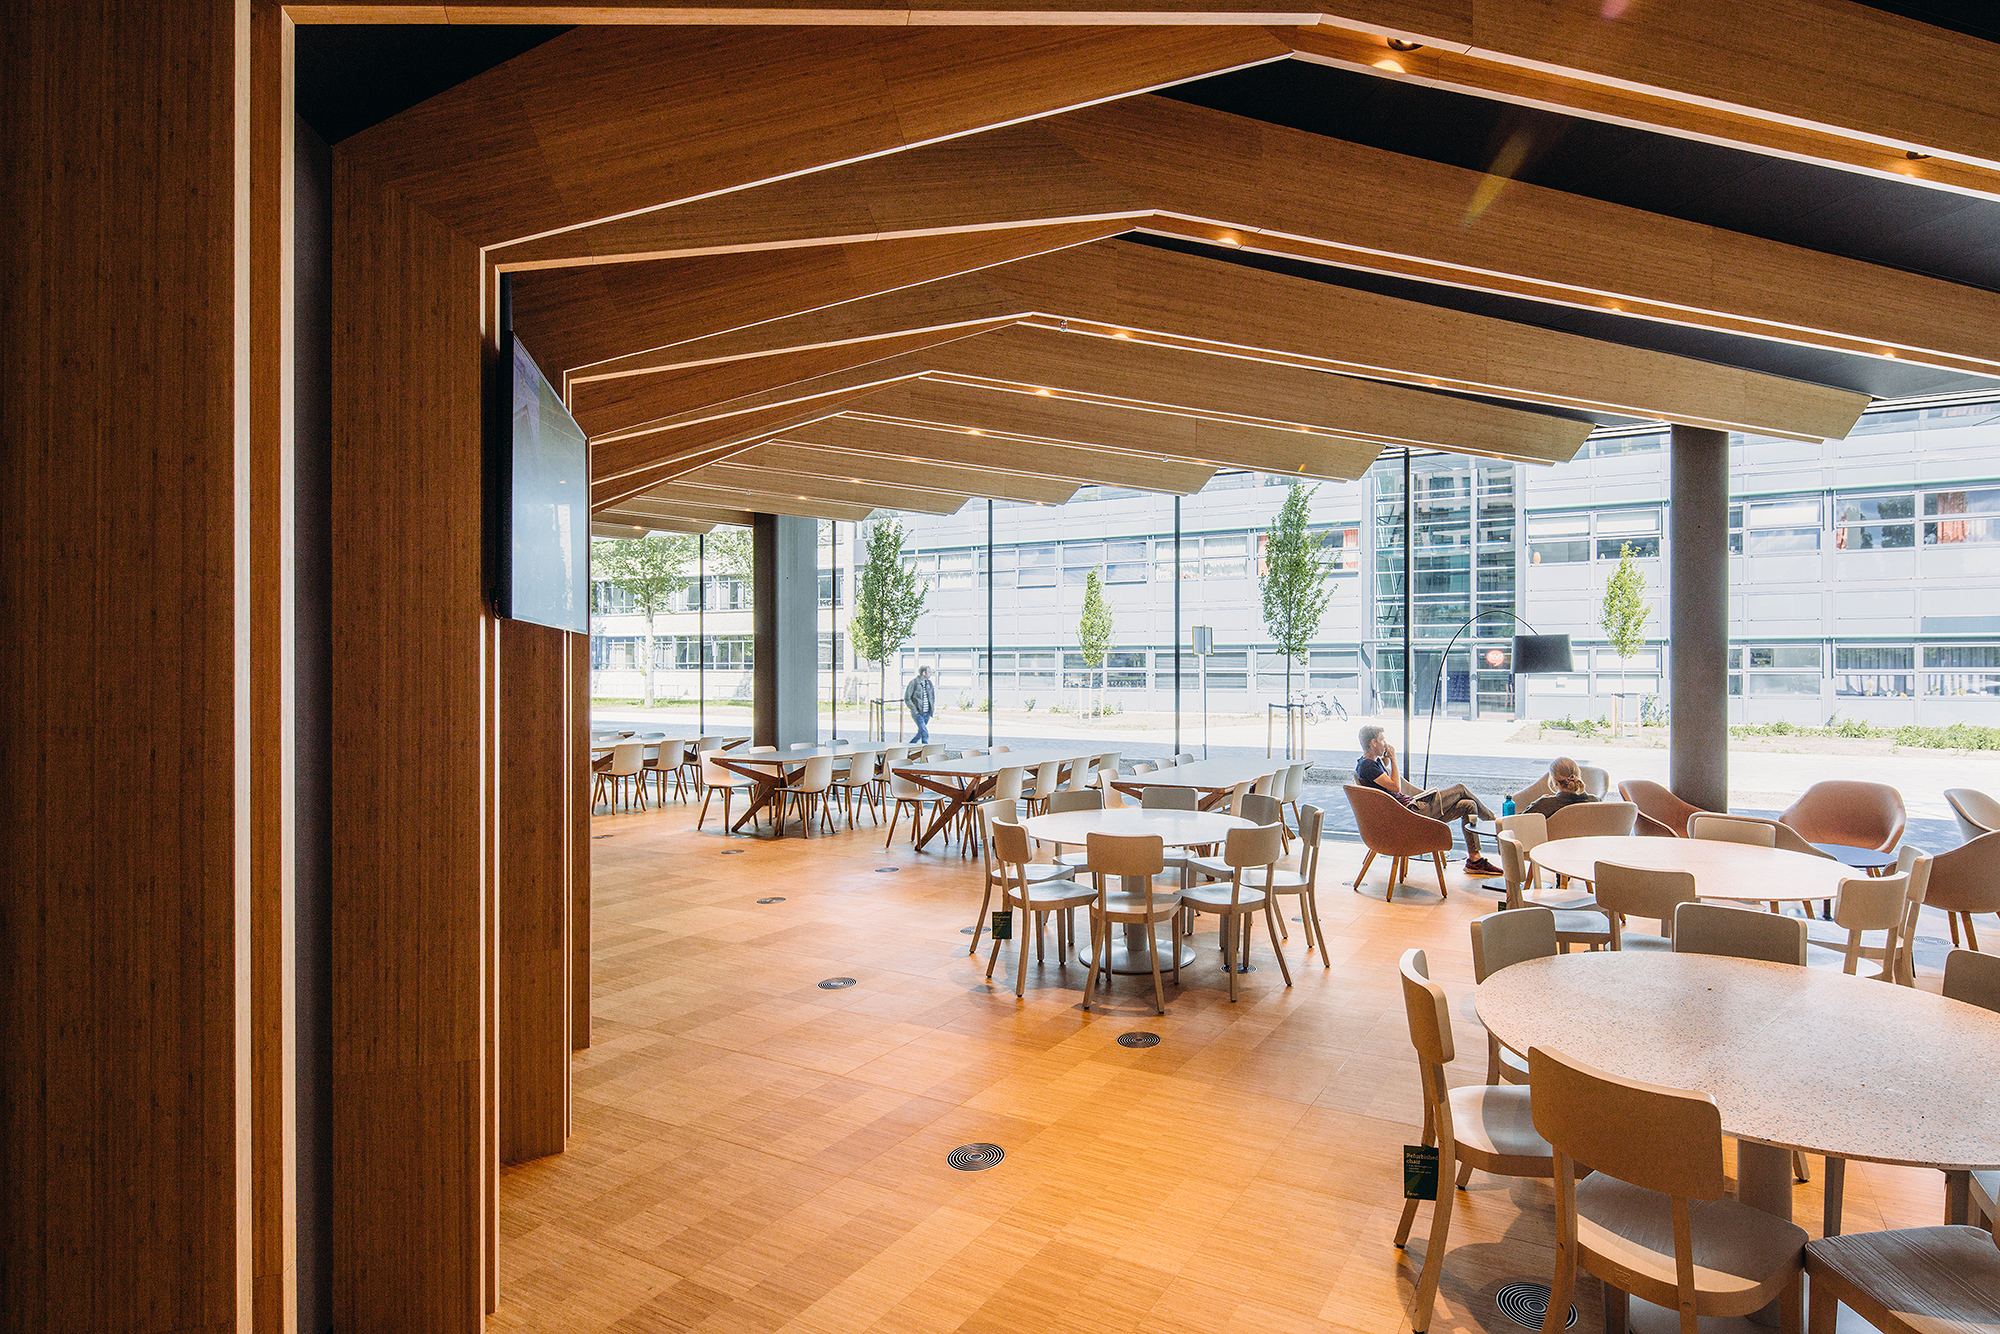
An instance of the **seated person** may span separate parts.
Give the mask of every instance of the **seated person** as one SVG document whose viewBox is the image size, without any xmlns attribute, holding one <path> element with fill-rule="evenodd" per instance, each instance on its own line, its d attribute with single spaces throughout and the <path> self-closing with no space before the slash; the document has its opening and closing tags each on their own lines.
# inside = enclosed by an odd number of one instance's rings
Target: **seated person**
<svg viewBox="0 0 2000 1334">
<path fill-rule="evenodd" d="M 1396 755 L 1392 745 L 1386 741 L 1383 727 L 1370 725 L 1361 728 L 1359 738 L 1363 754 L 1355 766 L 1356 783 L 1365 786 L 1375 786 L 1389 793 L 1405 806 L 1437 820 L 1460 820 L 1468 854 L 1464 867 L 1469 874 L 1500 875 L 1501 869 L 1482 857 L 1478 835 L 1470 826 L 1474 819 L 1491 821 L 1495 816 L 1461 784 L 1408 797 L 1402 793 Z"/>
<path fill-rule="evenodd" d="M 1555 791 L 1532 802 L 1526 807 L 1527 812 L 1547 817 L 1566 806 L 1579 803 L 1596 801 L 1597 798 L 1585 791 L 1578 764 L 1570 757 L 1558 757 L 1551 766 L 1549 780 Z"/>
</svg>

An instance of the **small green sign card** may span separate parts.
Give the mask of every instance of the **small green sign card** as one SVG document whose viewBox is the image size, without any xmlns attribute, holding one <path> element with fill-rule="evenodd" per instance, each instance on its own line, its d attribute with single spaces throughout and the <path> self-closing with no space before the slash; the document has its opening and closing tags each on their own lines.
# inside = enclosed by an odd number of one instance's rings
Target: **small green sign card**
<svg viewBox="0 0 2000 1334">
<path fill-rule="evenodd" d="M 1011 910 L 1007 911 L 997 911 L 992 914 L 991 935 L 997 941 L 1011 940 L 1013 919 Z"/>
<path fill-rule="evenodd" d="M 1409 1199 L 1434 1201 L 1438 1198 L 1439 1152 L 1436 1146 L 1406 1145 L 1404 1149 L 1404 1198 Z"/>
</svg>

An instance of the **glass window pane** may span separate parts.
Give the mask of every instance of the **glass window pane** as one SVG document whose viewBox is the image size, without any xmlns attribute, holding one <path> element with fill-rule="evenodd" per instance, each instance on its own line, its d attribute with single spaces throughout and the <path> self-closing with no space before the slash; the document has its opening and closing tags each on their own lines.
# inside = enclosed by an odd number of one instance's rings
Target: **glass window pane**
<svg viewBox="0 0 2000 1334">
<path fill-rule="evenodd" d="M 1203 539 L 1203 554 L 1208 557 L 1247 554 L 1248 549 L 1246 536 L 1242 534 L 1211 536 Z"/>
<path fill-rule="evenodd" d="M 1141 540 L 1114 541 L 1107 544 L 1106 559 L 1113 562 L 1128 561 L 1144 561 L 1146 557 L 1146 541 Z M 1167 548 L 1171 553 L 1171 541 Z"/>
<path fill-rule="evenodd" d="M 1142 563 L 1115 563 L 1105 566 L 1105 583 L 1110 584 L 1144 584 L 1147 580 L 1147 566 Z"/>
<path fill-rule="evenodd" d="M 1924 541 L 1926 546 L 1972 543 L 1988 543 L 2000 541 L 2000 519 L 1989 518 L 1959 519 L 1924 524 Z"/>
<path fill-rule="evenodd" d="M 1767 650 L 1770 660 L 1766 663 L 1757 664 L 1784 669 L 1810 668 L 1816 671 L 1820 665 L 1820 648 L 1816 645 L 1807 644 L 1803 645 L 1778 645 Z"/>
<path fill-rule="evenodd" d="M 1610 535 L 1658 533 L 1660 529 L 1660 514 L 1656 509 L 1603 512 L 1597 516 L 1597 531 L 1600 536 Z"/>
<path fill-rule="evenodd" d="M 1056 564 L 1056 549 L 1052 546 L 1020 547 L 1017 552 L 1020 567 L 1024 569 L 1035 568 L 1053 568 Z"/>
<path fill-rule="evenodd" d="M 1760 530 L 1753 529 L 1742 535 L 1744 554 L 1767 555 L 1818 551 L 1820 531 L 1816 528 Z"/>
<path fill-rule="evenodd" d="M 1534 516 L 1527 520 L 1529 538 L 1579 536 L 1587 536 L 1589 532 L 1589 516 L 1585 514 Z"/>
<path fill-rule="evenodd" d="M 1598 540 L 1598 558 L 1605 560 L 1619 560 L 1628 550 L 1634 558 L 1657 558 L 1660 553 L 1658 537 L 1624 537 Z"/>
<path fill-rule="evenodd" d="M 1809 525 L 1817 527 L 1821 520 L 1821 510 L 1819 500 L 1787 501 L 1753 503 L 1748 506 L 1748 526 L 1753 528 L 1799 526 Z"/>
<path fill-rule="evenodd" d="M 1855 551 L 1905 549 L 1915 546 L 1916 525 L 1907 523 L 1844 526 L 1834 529 L 1834 549 Z"/>
<path fill-rule="evenodd" d="M 1837 503 L 1837 512 L 1840 522 L 1872 522 L 1913 518 L 1915 511 L 1915 497 L 1907 492 L 1890 495 L 1870 496 L 1842 496 Z"/>
<path fill-rule="evenodd" d="M 1567 563 L 1589 561 L 1591 545 L 1587 540 L 1562 542 L 1537 542 L 1530 545 L 1530 564 L 1540 564 Z"/>
<path fill-rule="evenodd" d="M 1746 677 L 1748 693 L 1753 696 L 1767 696 L 1811 697 L 1819 695 L 1820 679 L 1816 673 L 1753 673 Z"/>
<path fill-rule="evenodd" d="M 2000 488 L 1930 492 L 1925 495 L 1925 517 L 1966 514 L 2000 514 Z"/>
</svg>

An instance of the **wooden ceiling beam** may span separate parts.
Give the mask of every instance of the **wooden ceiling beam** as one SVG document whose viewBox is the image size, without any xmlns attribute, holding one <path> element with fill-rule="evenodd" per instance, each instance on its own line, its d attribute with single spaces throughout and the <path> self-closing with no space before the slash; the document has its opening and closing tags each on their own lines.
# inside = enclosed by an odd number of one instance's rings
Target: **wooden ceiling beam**
<svg viewBox="0 0 2000 1334">
<path fill-rule="evenodd" d="M 676 503 L 670 506 L 635 497 L 594 512 L 592 520 L 631 525 L 649 525 L 666 521 L 706 522 L 712 525 L 749 527 L 755 518 L 751 512 L 730 506 L 714 506 L 685 503 Z"/>
<path fill-rule="evenodd" d="M 654 486 L 624 505 L 629 510 L 634 504 L 657 503 L 664 512 L 680 512 L 685 505 L 698 506 L 703 514 L 725 509 L 827 520 L 858 521 L 866 519 L 877 506 L 826 500 L 794 493 L 755 492 L 737 489 L 687 485 L 678 480 Z"/>
<path fill-rule="evenodd" d="M 1999 374 L 2000 294 L 1232 115 L 1160 97 L 1135 97 L 645 214 L 617 225 L 648 230 L 662 249 L 756 248 L 1121 217 L 1140 228 L 1412 279 L 1976 374 Z"/>
<path fill-rule="evenodd" d="M 955 514 L 970 500 L 967 494 L 955 492 L 942 492 L 905 485 L 779 472 L 741 463 L 739 454 L 724 464 L 708 465 L 675 478 L 676 486 L 755 495 L 789 495 L 808 500 L 870 505 L 877 508 L 943 515 Z"/>
<path fill-rule="evenodd" d="M 779 443 L 825 447 L 918 463 L 955 464 L 1091 485 L 1122 487 L 1171 494 L 1191 494 L 1200 490 L 1217 470 L 1213 465 L 1163 459 L 1113 450 L 996 436 L 971 436 L 960 430 L 902 422 L 831 416 L 776 437 Z"/>
<path fill-rule="evenodd" d="M 945 463 L 929 463 L 842 450 L 775 442 L 762 444 L 730 456 L 729 462 L 786 476 L 833 478 L 906 484 L 959 495 L 1036 504 L 1063 504 L 1073 495 L 1079 483 Z"/>
</svg>

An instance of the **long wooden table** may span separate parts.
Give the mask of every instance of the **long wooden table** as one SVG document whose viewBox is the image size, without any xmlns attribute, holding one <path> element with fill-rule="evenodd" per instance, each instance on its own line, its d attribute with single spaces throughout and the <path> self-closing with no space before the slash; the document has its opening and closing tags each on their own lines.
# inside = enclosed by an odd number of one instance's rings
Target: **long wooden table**
<svg viewBox="0 0 2000 1334">
<path fill-rule="evenodd" d="M 942 797 L 929 826 L 922 830 L 914 845 L 920 850 L 969 806 L 985 799 L 994 790 L 999 772 L 1012 767 L 1032 771 L 1051 761 L 1062 765 L 1060 775 L 1066 782 L 1076 764 L 1095 755 L 1112 753 L 1095 748 L 1039 748 L 951 760 L 907 761 L 894 767 L 893 772 Z"/>
<path fill-rule="evenodd" d="M 1128 795 L 1141 795 L 1146 787 L 1182 787 L 1197 790 L 1199 809 L 1210 810 L 1221 804 L 1238 785 L 1245 782 L 1254 782 L 1289 767 L 1290 761 L 1273 762 L 1267 758 L 1247 760 L 1221 759 L 1194 762 L 1163 768 L 1150 773 L 1119 778 L 1113 784 L 1119 791 Z"/>
<path fill-rule="evenodd" d="M 842 761 L 861 751 L 875 752 L 880 747 L 837 746 L 822 746 L 798 750 L 782 750 L 772 747 L 748 747 L 708 753 L 708 758 L 716 764 L 750 780 L 753 784 L 752 799 L 744 812 L 730 825 L 730 832 L 739 832 L 743 824 L 776 799 L 791 771 L 802 768 L 809 759 L 828 756 Z M 785 830 L 783 819 L 774 822 L 777 837 L 783 837 Z"/>
</svg>

